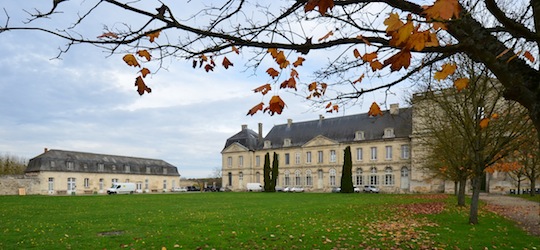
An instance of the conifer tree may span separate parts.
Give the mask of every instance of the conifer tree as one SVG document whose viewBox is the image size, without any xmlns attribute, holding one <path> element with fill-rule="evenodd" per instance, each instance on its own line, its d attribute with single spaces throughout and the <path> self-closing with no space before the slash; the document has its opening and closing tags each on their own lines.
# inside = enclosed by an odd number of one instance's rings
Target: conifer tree
<svg viewBox="0 0 540 250">
<path fill-rule="evenodd" d="M 264 161 L 263 173 L 264 177 L 264 191 L 267 192 L 268 192 L 272 189 L 270 188 L 272 184 L 271 184 L 272 182 L 270 174 L 271 171 L 270 166 L 270 162 L 269 153 L 266 153 Z"/>
<path fill-rule="evenodd" d="M 347 146 L 344 151 L 344 160 L 341 179 L 341 193 L 352 193 L 354 192 L 354 188 L 352 180 L 352 162 L 351 151 L 350 146 Z"/>
</svg>

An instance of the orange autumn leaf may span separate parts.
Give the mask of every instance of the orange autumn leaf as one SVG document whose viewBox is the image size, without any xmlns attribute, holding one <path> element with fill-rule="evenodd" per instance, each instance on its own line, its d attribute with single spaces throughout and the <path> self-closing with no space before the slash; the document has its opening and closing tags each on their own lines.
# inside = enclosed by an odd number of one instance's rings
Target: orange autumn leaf
<svg viewBox="0 0 540 250">
<path fill-rule="evenodd" d="M 271 79 L 273 79 L 279 75 L 279 72 L 273 68 L 270 68 L 265 71 L 273 78 Z"/>
<path fill-rule="evenodd" d="M 151 56 L 149 52 L 146 50 L 140 50 L 136 52 L 138 53 L 137 54 L 138 56 L 146 58 L 147 61 L 150 61 L 151 60 Z"/>
<path fill-rule="evenodd" d="M 151 73 L 149 69 L 148 68 L 144 68 L 139 71 L 141 74 L 143 78 L 147 77 L 145 76 Z"/>
<path fill-rule="evenodd" d="M 241 53 L 240 52 L 238 48 L 237 47 L 233 45 L 232 47 L 232 51 L 233 51 L 237 54 Z"/>
<path fill-rule="evenodd" d="M 279 51 L 276 56 L 275 59 L 276 63 L 280 65 L 280 69 L 286 68 L 289 64 L 289 61 L 287 60 L 283 51 Z"/>
<path fill-rule="evenodd" d="M 150 42 L 154 42 L 156 38 L 158 38 L 160 34 L 160 31 L 155 31 L 155 32 L 147 34 L 146 36 L 148 36 L 150 41 Z"/>
<path fill-rule="evenodd" d="M 379 106 L 376 102 L 373 102 L 371 105 L 369 110 L 368 113 L 369 116 L 374 116 L 374 117 L 378 115 L 382 116 L 383 114 Z"/>
<path fill-rule="evenodd" d="M 467 78 L 459 78 L 454 81 L 454 86 L 457 90 L 459 92 L 466 88 L 468 88 L 467 87 L 469 83 L 469 79 Z"/>
<path fill-rule="evenodd" d="M 333 35 L 333 31 L 330 31 L 322 37 L 318 39 L 319 42 L 327 39 L 331 36 Z"/>
<path fill-rule="evenodd" d="M 523 55 L 523 56 L 529 60 L 529 61 L 533 63 L 535 62 L 535 58 L 533 56 L 529 51 L 525 51 Z"/>
<path fill-rule="evenodd" d="M 396 31 L 392 33 L 392 39 L 390 40 L 390 44 L 398 46 L 401 46 L 405 44 L 411 35 L 414 30 L 414 26 L 411 20 L 408 20 L 406 24 L 397 29 Z"/>
<path fill-rule="evenodd" d="M 327 109 L 331 107 L 332 106 L 332 102 L 329 102 L 326 106 L 325 108 Z"/>
<path fill-rule="evenodd" d="M 290 77 L 290 78 L 281 83 L 280 88 L 291 88 L 297 90 L 296 85 L 296 79 L 295 81 L 294 77 Z"/>
<path fill-rule="evenodd" d="M 126 54 L 123 58 L 123 59 L 129 66 L 140 67 L 140 65 L 133 54 Z"/>
<path fill-rule="evenodd" d="M 111 32 L 106 32 L 96 38 L 112 38 L 117 39 L 118 37 L 119 36 L 115 33 Z"/>
<path fill-rule="evenodd" d="M 214 66 L 213 66 L 210 64 L 206 64 L 204 68 L 206 72 L 213 71 Z"/>
<path fill-rule="evenodd" d="M 267 84 L 262 85 L 252 91 L 256 92 L 254 93 L 261 92 L 262 95 L 265 95 L 272 89 L 270 84 L 267 83 Z"/>
<path fill-rule="evenodd" d="M 434 4 L 430 6 L 424 6 L 424 10 L 423 12 L 426 16 L 428 20 L 439 19 L 445 20 L 449 20 L 455 17 L 459 17 L 459 14 L 461 10 L 458 0 L 436 0 Z"/>
<path fill-rule="evenodd" d="M 424 42 L 424 46 L 427 47 L 435 47 L 439 46 L 439 41 L 437 37 L 437 34 L 429 31 L 425 31 L 426 34 L 427 32 Z"/>
<path fill-rule="evenodd" d="M 491 116 L 492 119 L 498 119 L 499 118 L 499 114 L 497 113 L 493 113 Z"/>
<path fill-rule="evenodd" d="M 205 56 L 204 54 L 200 56 L 200 60 L 204 62 L 206 62 L 208 60 L 207 56 Z"/>
<path fill-rule="evenodd" d="M 328 109 L 329 108 L 328 106 L 326 111 L 328 113 L 333 113 L 335 111 L 337 114 L 339 111 L 339 105 L 335 104 L 333 105 L 332 105 L 331 109 Z"/>
<path fill-rule="evenodd" d="M 266 50 L 268 51 L 266 52 L 270 53 L 271 56 L 275 59 L 277 56 L 278 52 L 276 48 L 270 48 Z"/>
<path fill-rule="evenodd" d="M 487 128 L 489 124 L 490 119 L 488 118 L 483 118 L 479 123 L 480 128 L 483 129 Z"/>
<path fill-rule="evenodd" d="M 355 48 L 353 51 L 353 54 L 355 58 L 360 58 L 361 56 L 360 52 Z"/>
<path fill-rule="evenodd" d="M 400 20 L 398 13 L 391 13 L 388 18 L 385 19 L 383 23 L 387 26 L 386 31 L 389 34 L 397 30 L 405 24 Z"/>
<path fill-rule="evenodd" d="M 374 71 L 382 69 L 385 66 L 382 63 L 377 60 L 372 61 L 374 62 L 370 62 L 370 65 L 372 69 L 372 71 Z"/>
<path fill-rule="evenodd" d="M 377 56 L 377 52 L 373 52 L 371 53 L 367 53 L 362 56 L 362 60 L 365 62 L 371 62 L 375 59 L 376 59 L 378 55 Z"/>
<path fill-rule="evenodd" d="M 315 82 L 313 82 L 308 85 L 308 89 L 310 92 L 316 90 L 317 86 L 317 83 Z"/>
<path fill-rule="evenodd" d="M 252 116 L 259 111 L 262 111 L 263 109 L 264 103 L 262 102 L 258 104 L 251 108 L 246 115 L 250 115 Z"/>
<path fill-rule="evenodd" d="M 298 73 L 295 69 L 291 69 L 291 71 L 290 76 L 294 78 L 294 77 L 299 78 L 299 74 Z"/>
<path fill-rule="evenodd" d="M 137 88 L 137 93 L 138 91 L 139 95 L 143 95 L 146 90 L 147 93 L 151 93 L 151 89 L 146 85 L 142 77 L 140 76 L 139 75 L 136 79 L 135 85 Z"/>
<path fill-rule="evenodd" d="M 264 112 L 268 111 L 270 115 L 274 115 L 275 113 L 280 114 L 281 114 L 285 106 L 286 106 L 283 100 L 277 95 L 276 95 L 274 96 L 273 96 L 269 102 L 269 103 L 268 107 L 264 109 Z"/>
<path fill-rule="evenodd" d="M 225 68 L 226 69 L 230 68 L 228 67 L 230 66 L 234 66 L 233 63 L 230 62 L 227 57 L 224 57 L 222 64 Z"/>
<path fill-rule="evenodd" d="M 457 68 L 457 65 L 454 63 L 447 63 L 443 65 L 441 70 L 434 73 L 434 79 L 438 80 L 442 80 L 447 78 L 450 75 L 454 73 Z"/>
<path fill-rule="evenodd" d="M 302 63 L 306 60 L 302 57 L 298 57 L 297 59 L 293 64 L 294 67 L 297 67 L 302 65 Z"/>
<path fill-rule="evenodd" d="M 334 1 L 332 0 L 309 0 L 304 7 L 304 10 L 306 13 L 315 9 L 315 7 L 318 7 L 319 13 L 324 16 L 329 9 L 331 10 L 332 9 L 334 5 Z"/>
<path fill-rule="evenodd" d="M 358 35 L 356 38 L 363 41 L 366 45 L 370 45 L 372 44 L 368 41 L 370 40 L 368 40 L 361 35 Z"/>
<path fill-rule="evenodd" d="M 365 76 L 365 74 L 362 74 L 357 80 L 353 81 L 353 84 L 360 83 L 363 79 Z"/>
<path fill-rule="evenodd" d="M 410 51 L 404 50 L 403 50 L 389 58 L 384 61 L 384 65 L 390 65 L 391 71 L 397 71 L 403 68 L 407 69 L 410 64 L 411 56 L 411 55 Z"/>
</svg>

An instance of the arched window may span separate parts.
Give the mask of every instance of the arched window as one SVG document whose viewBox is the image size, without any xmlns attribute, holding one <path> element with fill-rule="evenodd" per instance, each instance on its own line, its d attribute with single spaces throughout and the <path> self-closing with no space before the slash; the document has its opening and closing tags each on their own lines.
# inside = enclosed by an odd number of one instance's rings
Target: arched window
<svg viewBox="0 0 540 250">
<path fill-rule="evenodd" d="M 329 178 L 330 186 L 336 186 L 336 170 L 334 169 L 330 169 L 329 174 Z"/>
<path fill-rule="evenodd" d="M 288 170 L 284 172 L 284 185 L 286 186 L 290 186 L 290 173 Z"/>
<path fill-rule="evenodd" d="M 301 174 L 300 170 L 296 170 L 295 173 L 295 184 L 296 186 L 300 186 L 302 185 L 301 182 Z"/>
<path fill-rule="evenodd" d="M 307 170 L 306 173 L 306 185 L 308 186 L 312 186 L 313 184 L 312 178 L 312 174 L 311 170 Z"/>
<path fill-rule="evenodd" d="M 389 186 L 394 185 L 394 176 L 392 167 L 388 166 L 385 169 L 385 176 L 384 185 Z"/>
<path fill-rule="evenodd" d="M 358 168 L 356 171 L 355 185 L 358 186 L 363 185 L 363 175 L 362 177 L 363 172 L 361 168 Z"/>
<path fill-rule="evenodd" d="M 409 169 L 405 166 L 404 165 L 401 169 L 401 177 L 408 177 L 409 175 Z"/>
<path fill-rule="evenodd" d="M 260 172 L 256 172 L 255 177 L 255 182 L 260 183 Z"/>
<path fill-rule="evenodd" d="M 375 167 L 371 167 L 370 170 L 370 185 L 378 185 L 379 183 L 377 173 L 377 168 Z"/>
</svg>

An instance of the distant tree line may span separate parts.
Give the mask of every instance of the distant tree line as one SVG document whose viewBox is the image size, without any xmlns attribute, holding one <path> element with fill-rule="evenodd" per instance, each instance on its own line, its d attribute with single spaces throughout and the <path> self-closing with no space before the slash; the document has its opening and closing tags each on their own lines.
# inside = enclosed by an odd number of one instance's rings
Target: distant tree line
<svg viewBox="0 0 540 250">
<path fill-rule="evenodd" d="M 25 168 L 26 170 L 27 161 L 25 158 L 5 153 L 6 154 L 0 155 L 0 175 L 1 175 L 24 174 Z"/>
</svg>

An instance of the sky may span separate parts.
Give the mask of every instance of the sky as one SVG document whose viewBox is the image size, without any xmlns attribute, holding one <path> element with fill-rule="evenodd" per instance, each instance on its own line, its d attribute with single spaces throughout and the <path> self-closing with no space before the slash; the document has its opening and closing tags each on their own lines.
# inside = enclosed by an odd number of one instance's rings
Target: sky
<svg viewBox="0 0 540 250">
<path fill-rule="evenodd" d="M 59 59 L 55 59 L 65 42 L 44 33 L 35 32 L 13 31 L 0 33 L 0 144 L 0 154 L 6 154 L 30 159 L 44 152 L 44 148 L 157 159 L 163 160 L 177 167 L 181 176 L 188 178 L 202 178 L 212 176 L 216 169 L 221 169 L 221 152 L 227 139 L 240 131 L 243 124 L 257 132 L 257 123 L 263 123 L 264 136 L 274 125 L 286 123 L 289 118 L 294 122 L 318 119 L 319 115 L 329 118 L 366 112 L 373 101 L 383 104 L 383 109 L 393 102 L 405 107 L 404 87 L 393 88 L 393 96 L 378 92 L 367 94 L 353 106 L 341 108 L 338 113 L 326 113 L 324 109 L 313 109 L 312 105 L 303 98 L 283 91 L 278 92 L 288 105 L 282 114 L 271 116 L 260 112 L 252 116 L 246 116 L 247 111 L 262 100 L 268 102 L 269 98 L 261 99 L 261 94 L 256 94 L 251 90 L 269 81 L 264 67 L 255 71 L 247 70 L 238 62 L 228 70 L 218 67 L 210 74 L 202 70 L 193 69 L 190 61 L 170 60 L 165 67 L 145 81 L 152 89 L 152 93 L 139 96 L 134 86 L 136 70 L 127 66 L 122 60 L 122 55 L 109 55 L 99 48 L 89 45 L 75 45 Z M 46 11 L 53 1 L 31 0 L 9 0 L 0 2 L 0 7 L 8 11 L 10 24 L 14 26 L 24 26 L 23 22 L 28 16 L 22 9 L 31 11 L 34 7 Z M 108 22 L 107 15 L 101 15 L 91 28 L 99 35 L 104 24 Z M 50 27 L 61 23 L 63 19 L 47 19 L 37 23 Z M 77 5 L 66 2 L 61 10 L 67 13 L 73 12 Z M 303 66 L 307 69 L 312 69 L 314 60 L 307 56 Z M 0 24 L 7 23 L 5 12 L 0 12 Z M 246 60 L 248 56 L 239 55 L 235 62 Z M 314 56 L 324 58 L 324 52 Z"/>
</svg>

